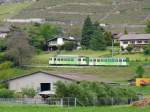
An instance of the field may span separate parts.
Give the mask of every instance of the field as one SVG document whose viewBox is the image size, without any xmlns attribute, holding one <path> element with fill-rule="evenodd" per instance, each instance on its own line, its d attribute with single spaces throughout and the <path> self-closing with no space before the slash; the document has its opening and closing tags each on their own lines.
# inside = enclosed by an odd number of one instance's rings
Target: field
<svg viewBox="0 0 150 112">
<path fill-rule="evenodd" d="M 2 21 L 7 18 L 9 18 L 17 14 L 23 9 L 29 6 L 31 4 L 28 2 L 24 3 L 16 3 L 12 4 L 0 5 L 0 21 Z"/>
<path fill-rule="evenodd" d="M 0 105 L 0 111 L 3 112 L 105 112 L 103 111 L 108 112 L 149 112 L 150 108 L 150 107 L 139 108 L 128 106 L 122 106 L 106 107 L 85 107 L 69 108 L 58 107 L 42 106 L 37 106 L 33 105 L 35 106 L 25 105 Z"/>
<path fill-rule="evenodd" d="M 63 25 L 66 24 L 70 24 L 70 20 L 74 24 L 76 24 L 81 25 L 81 24 L 87 15 L 91 15 L 92 20 L 101 22 L 102 23 L 110 24 L 109 28 L 107 29 L 110 29 L 114 31 L 123 31 L 126 26 L 128 30 L 132 32 L 132 31 L 143 32 L 144 30 L 143 26 L 127 26 L 130 25 L 145 25 L 145 22 L 150 19 L 150 1 L 148 0 L 114 0 L 93 0 L 92 2 L 89 0 L 40 0 L 36 2 L 30 7 L 23 10 L 16 16 L 13 18 L 45 18 L 50 22 L 58 23 Z"/>
</svg>

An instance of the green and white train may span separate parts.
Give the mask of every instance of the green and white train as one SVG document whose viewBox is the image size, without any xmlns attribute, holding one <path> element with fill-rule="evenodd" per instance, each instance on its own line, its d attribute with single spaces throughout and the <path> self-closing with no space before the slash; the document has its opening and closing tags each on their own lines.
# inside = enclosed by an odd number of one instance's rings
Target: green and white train
<svg viewBox="0 0 150 112">
<path fill-rule="evenodd" d="M 99 57 L 98 58 L 94 57 L 78 56 L 72 55 L 57 55 L 59 56 L 50 57 L 49 60 L 49 64 L 52 65 L 57 65 L 72 66 L 125 66 L 129 65 L 127 58 L 117 58 L 111 57 L 105 58 L 107 57 L 103 58 Z"/>
</svg>

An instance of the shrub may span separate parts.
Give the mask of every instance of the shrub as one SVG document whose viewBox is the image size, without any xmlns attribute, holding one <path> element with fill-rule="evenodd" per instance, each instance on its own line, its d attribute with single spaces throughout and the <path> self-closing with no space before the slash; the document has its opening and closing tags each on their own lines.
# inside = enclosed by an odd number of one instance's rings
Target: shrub
<svg viewBox="0 0 150 112">
<path fill-rule="evenodd" d="M 31 97 L 31 98 L 35 96 L 36 95 L 36 91 L 32 88 L 22 88 L 22 92 L 23 96 Z"/>
<path fill-rule="evenodd" d="M 136 72 L 137 76 L 135 77 L 140 78 L 142 78 L 145 71 L 143 67 L 141 65 L 136 68 Z"/>
<path fill-rule="evenodd" d="M 61 46 L 61 49 L 64 50 L 71 51 L 75 49 L 76 49 L 77 45 L 75 42 L 65 42 L 65 44 Z"/>
<path fill-rule="evenodd" d="M 12 67 L 13 65 L 13 63 L 9 61 L 7 61 L 1 64 L 0 65 L 0 70 L 8 69 Z"/>
<path fill-rule="evenodd" d="M 79 103 L 86 105 L 84 106 L 89 106 L 97 104 L 98 105 L 103 105 L 107 103 L 104 101 L 108 101 L 107 104 L 111 104 L 110 101 L 112 97 L 118 99 L 127 98 L 125 99 L 132 98 L 136 98 L 136 93 L 133 91 L 129 89 L 120 87 L 113 87 L 107 84 L 103 83 L 104 84 L 97 82 L 91 82 L 83 81 L 78 84 L 76 83 L 69 83 L 57 82 L 56 85 L 56 96 L 59 97 L 75 97 L 81 102 Z"/>
<path fill-rule="evenodd" d="M 130 53 L 131 53 L 133 49 L 133 46 L 131 45 L 127 45 L 129 46 L 125 49 Z"/>
<path fill-rule="evenodd" d="M 14 91 L 13 91 L 6 89 L 0 89 L 0 98 L 13 98 L 14 96 Z"/>
<path fill-rule="evenodd" d="M 150 55 L 150 44 L 148 45 L 144 48 L 144 54 L 146 55 Z"/>
</svg>

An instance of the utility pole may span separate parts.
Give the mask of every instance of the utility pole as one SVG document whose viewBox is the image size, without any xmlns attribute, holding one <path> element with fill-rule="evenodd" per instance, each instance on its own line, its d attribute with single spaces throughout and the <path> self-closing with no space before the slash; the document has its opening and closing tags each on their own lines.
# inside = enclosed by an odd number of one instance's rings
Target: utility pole
<svg viewBox="0 0 150 112">
<path fill-rule="evenodd" d="M 112 57 L 114 57 L 114 41 L 112 36 Z"/>
</svg>

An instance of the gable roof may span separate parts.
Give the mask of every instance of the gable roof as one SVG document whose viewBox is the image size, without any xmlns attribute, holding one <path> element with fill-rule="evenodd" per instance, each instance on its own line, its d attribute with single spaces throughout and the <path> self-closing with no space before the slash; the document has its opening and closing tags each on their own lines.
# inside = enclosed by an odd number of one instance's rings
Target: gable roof
<svg viewBox="0 0 150 112">
<path fill-rule="evenodd" d="M 74 37 L 67 37 L 59 36 L 55 36 L 54 38 L 47 40 L 49 41 L 47 42 L 52 41 L 58 38 L 62 38 L 69 41 L 75 41 Z"/>
<path fill-rule="evenodd" d="M 100 82 L 101 81 L 102 83 L 102 80 L 99 79 L 101 78 L 94 75 L 87 75 L 83 74 L 73 73 L 59 74 L 53 74 L 48 72 L 42 71 L 38 71 L 36 72 L 32 72 L 34 73 L 27 74 L 20 76 L 19 76 L 12 78 L 9 79 L 2 82 L 7 82 L 18 79 L 24 77 L 25 77 L 39 73 L 43 73 L 48 75 L 60 78 L 67 80 L 78 82 L 83 81 L 95 81 Z"/>
<path fill-rule="evenodd" d="M 127 34 L 129 35 L 124 35 L 119 38 L 119 40 L 150 40 L 150 34 Z"/>
<path fill-rule="evenodd" d="M 32 73 L 28 74 L 27 74 L 20 76 L 19 76 L 12 78 L 9 79 L 4 81 L 4 82 L 8 82 L 14 80 L 25 77 L 33 75 L 39 73 L 47 74 L 48 75 L 60 78 L 67 80 L 73 81 L 77 81 L 76 80 L 69 78 L 59 75 L 53 74 L 43 71 L 39 71 L 35 72 Z"/>
</svg>

